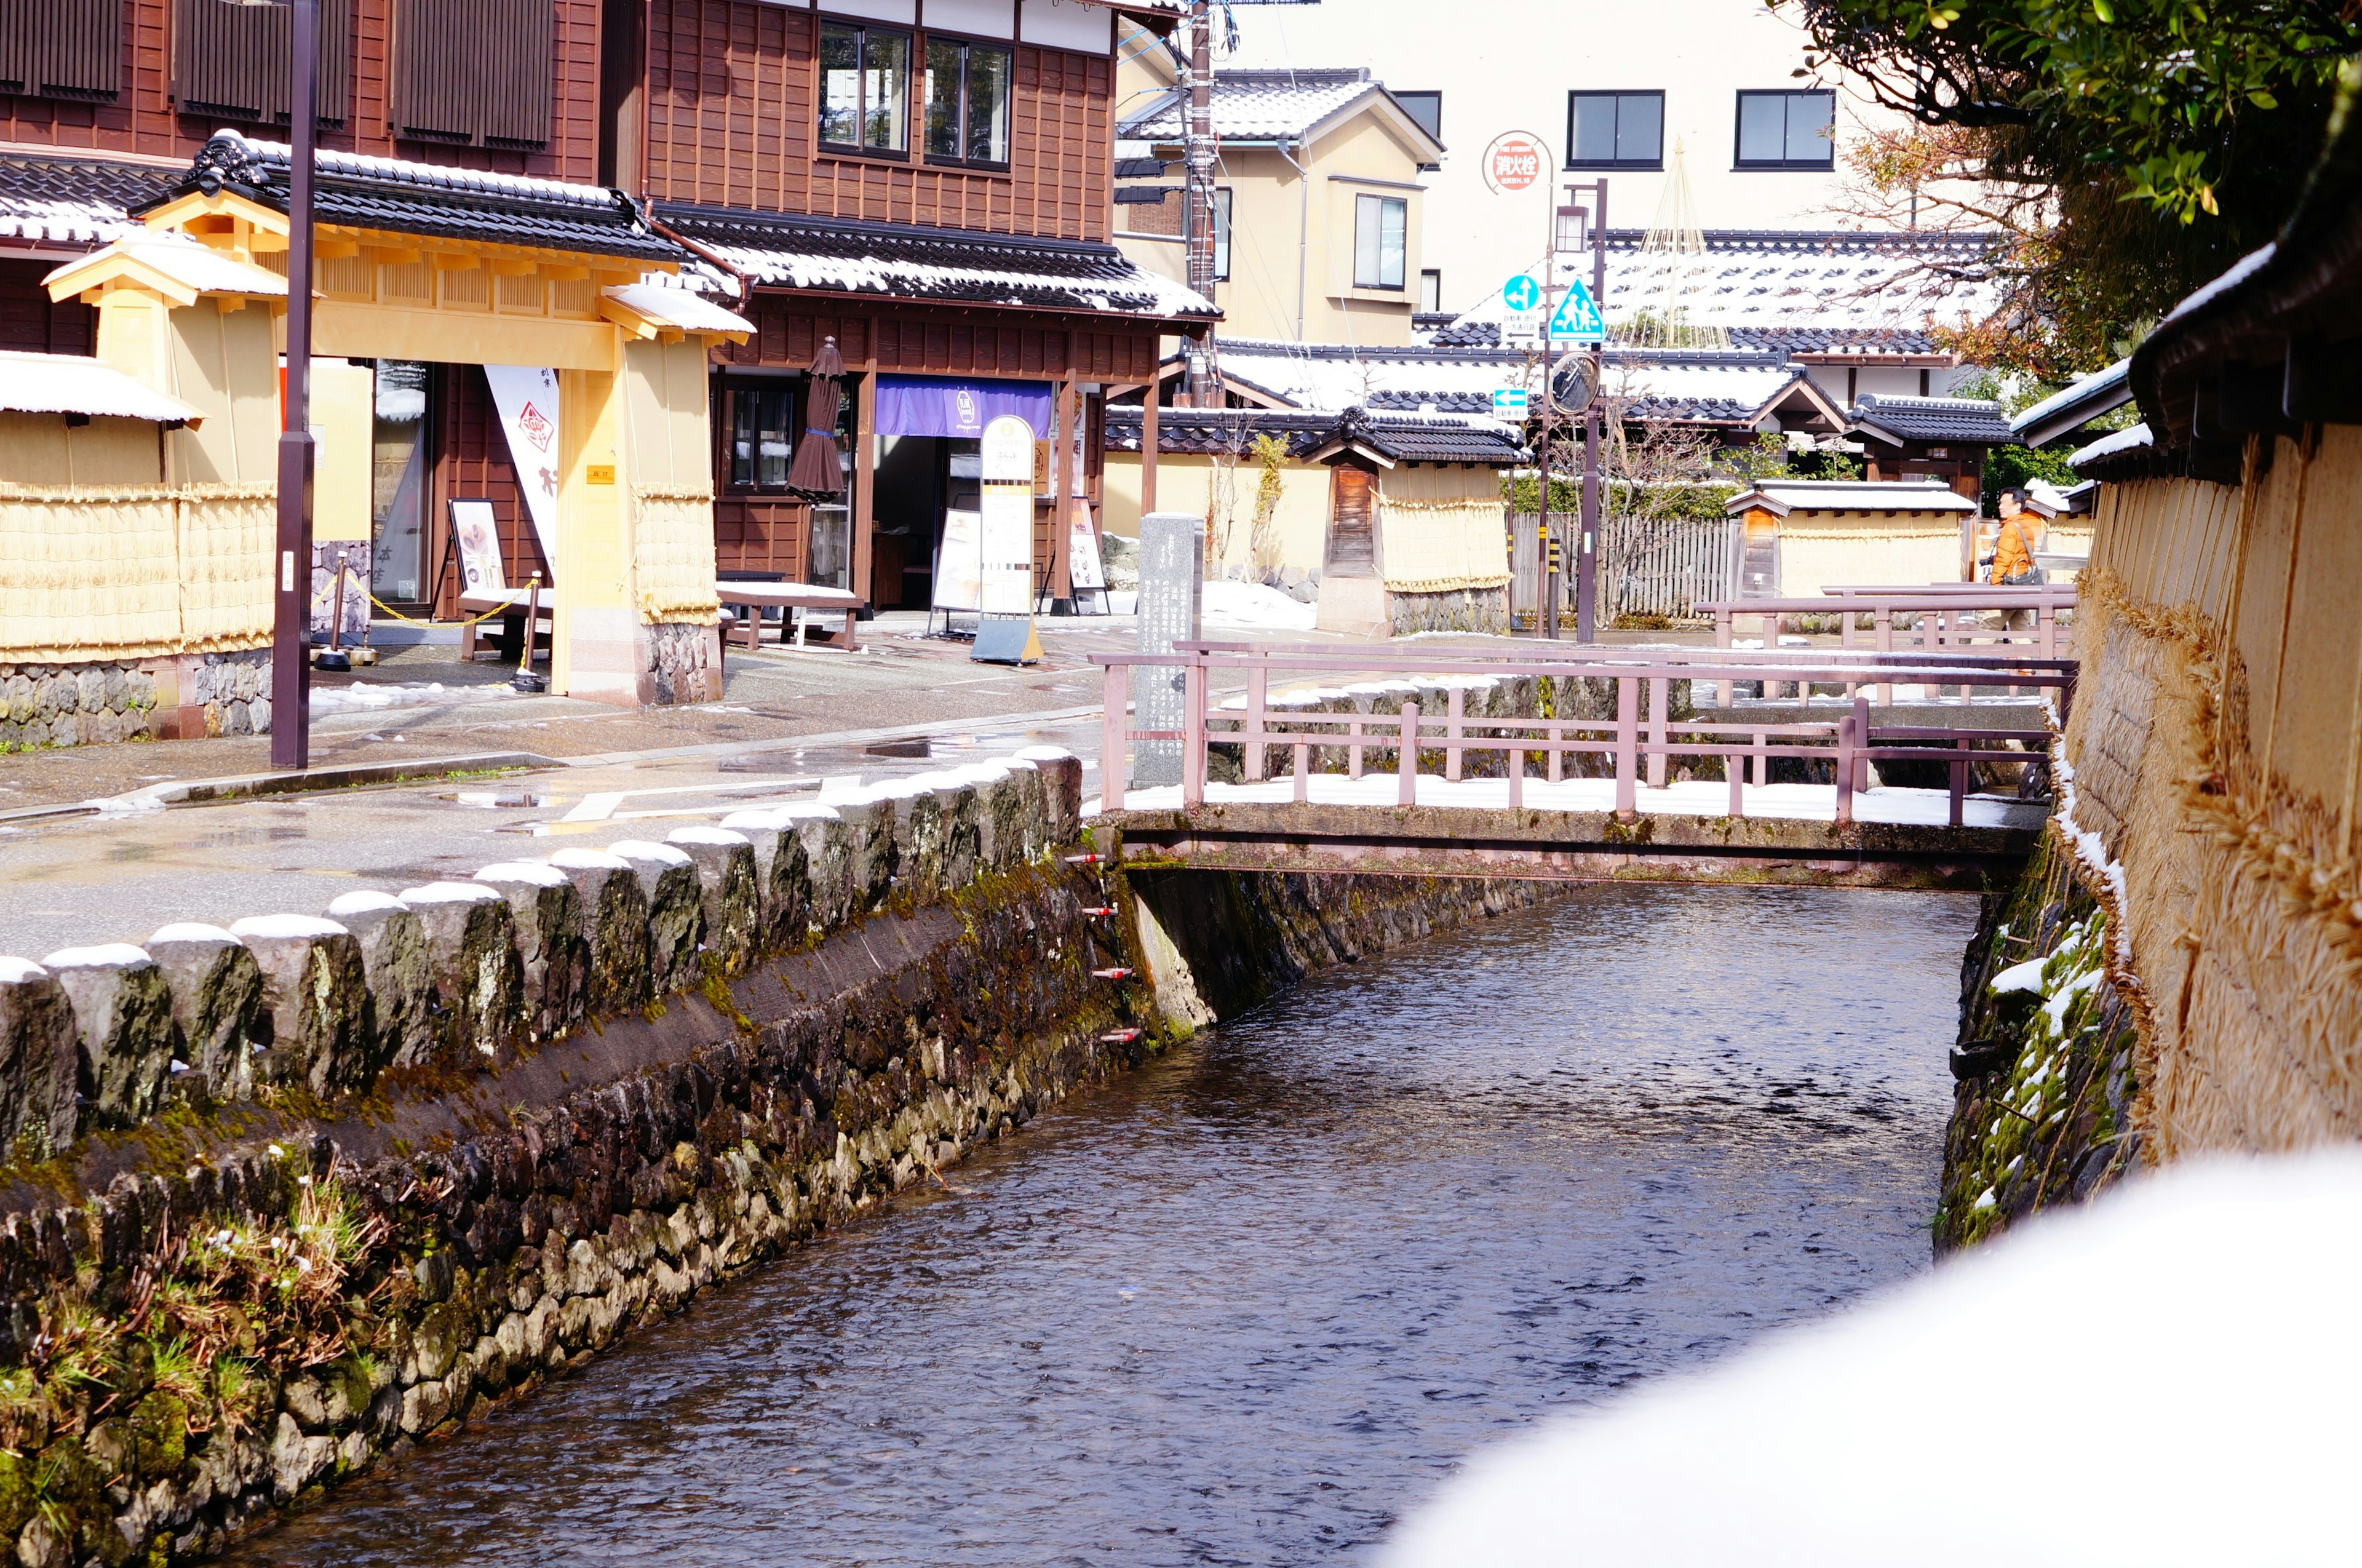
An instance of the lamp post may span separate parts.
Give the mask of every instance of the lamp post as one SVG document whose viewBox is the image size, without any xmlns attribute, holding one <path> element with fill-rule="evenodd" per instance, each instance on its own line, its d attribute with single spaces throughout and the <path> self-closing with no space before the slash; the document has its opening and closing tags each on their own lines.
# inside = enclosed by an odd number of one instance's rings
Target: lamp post
<svg viewBox="0 0 2362 1568">
<path fill-rule="evenodd" d="M 279 573 L 274 605 L 271 761 L 275 767 L 301 770 L 309 765 L 309 667 L 307 646 L 311 578 L 314 447 L 308 421 L 308 380 L 311 353 L 314 255 L 313 193 L 317 0 L 291 0 L 290 57 L 291 90 L 288 303 L 281 435 L 278 446 L 276 511 Z"/>
</svg>

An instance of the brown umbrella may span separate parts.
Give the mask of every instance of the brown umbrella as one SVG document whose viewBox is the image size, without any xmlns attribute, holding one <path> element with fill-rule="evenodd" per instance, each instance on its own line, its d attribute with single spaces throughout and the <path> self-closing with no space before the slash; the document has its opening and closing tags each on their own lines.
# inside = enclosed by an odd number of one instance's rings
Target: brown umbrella
<svg viewBox="0 0 2362 1568">
<path fill-rule="evenodd" d="M 833 337 L 826 338 L 811 369 L 811 385 L 804 430 L 797 447 L 788 480 L 789 489 L 815 497 L 834 496 L 844 489 L 835 434 L 842 396 L 838 380 L 845 370 Z"/>
</svg>

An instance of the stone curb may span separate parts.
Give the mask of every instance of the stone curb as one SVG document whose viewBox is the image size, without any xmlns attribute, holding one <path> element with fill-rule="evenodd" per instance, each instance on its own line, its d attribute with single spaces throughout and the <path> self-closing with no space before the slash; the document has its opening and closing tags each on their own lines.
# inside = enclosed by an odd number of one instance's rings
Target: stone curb
<svg viewBox="0 0 2362 1568">
<path fill-rule="evenodd" d="M 453 773 L 551 769 L 568 766 L 563 760 L 526 752 L 499 752 L 421 759 L 408 759 L 161 783 L 136 791 L 79 802 L 34 806 L 0 812 L 0 823 L 147 811 L 166 806 L 315 792 L 372 785 L 424 781 Z"/>
</svg>

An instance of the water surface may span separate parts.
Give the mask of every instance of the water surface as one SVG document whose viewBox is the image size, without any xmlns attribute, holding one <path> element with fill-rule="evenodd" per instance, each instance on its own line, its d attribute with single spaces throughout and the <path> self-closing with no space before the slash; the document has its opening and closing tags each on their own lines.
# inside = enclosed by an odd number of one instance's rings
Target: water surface
<svg viewBox="0 0 2362 1568">
<path fill-rule="evenodd" d="M 1469 1452 L 1548 1412 L 1692 1364 L 1925 1266 L 1949 1081 L 1944 1064 L 1973 899 L 1891 892 L 1605 888 L 1323 976 L 1115 1084 L 1075 1099 L 924 1193 L 719 1290 L 573 1376 L 359 1484 L 233 1558 L 246 1563 L 546 1568 L 554 1564 L 1296 1564 L 1357 1560 Z"/>
</svg>

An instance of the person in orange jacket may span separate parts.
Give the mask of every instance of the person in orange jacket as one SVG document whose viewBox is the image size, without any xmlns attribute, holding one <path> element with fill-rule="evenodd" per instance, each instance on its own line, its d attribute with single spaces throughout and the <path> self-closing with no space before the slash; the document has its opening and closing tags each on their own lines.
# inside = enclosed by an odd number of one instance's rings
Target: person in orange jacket
<svg viewBox="0 0 2362 1568">
<path fill-rule="evenodd" d="M 2025 526 L 2025 512 L 2020 492 L 2013 490 L 2002 491 L 1996 507 L 2001 520 L 1989 580 L 1992 584 L 2028 584 L 2040 581 Z"/>
</svg>

